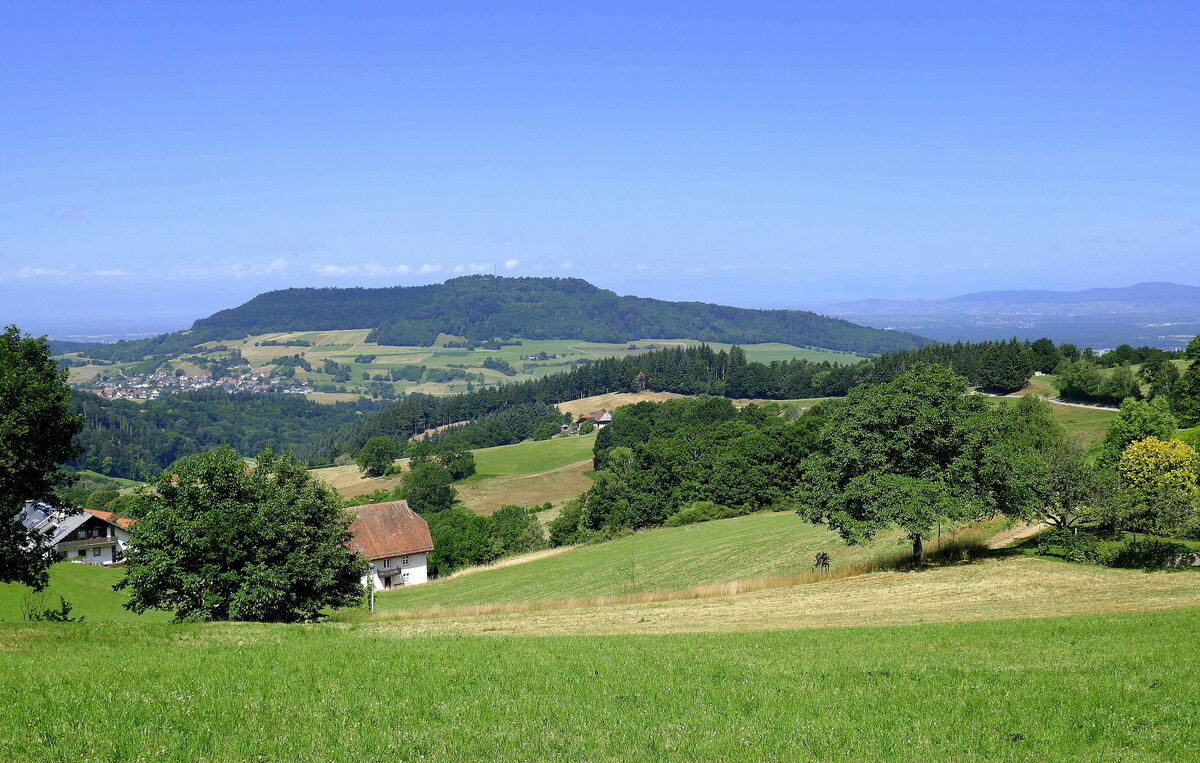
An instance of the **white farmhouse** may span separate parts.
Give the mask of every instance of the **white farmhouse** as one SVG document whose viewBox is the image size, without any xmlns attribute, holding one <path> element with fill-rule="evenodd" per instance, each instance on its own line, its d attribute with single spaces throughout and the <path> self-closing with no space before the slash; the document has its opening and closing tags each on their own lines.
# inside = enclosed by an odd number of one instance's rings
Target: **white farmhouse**
<svg viewBox="0 0 1200 763">
<path fill-rule="evenodd" d="M 49 545 L 67 561 L 101 565 L 111 565 L 120 563 L 129 539 L 129 529 L 136 520 L 119 516 L 111 512 L 88 509 L 81 509 L 73 513 L 44 504 L 31 502 L 26 505 L 24 523 L 26 527 L 37 531 L 49 539 Z"/>
<path fill-rule="evenodd" d="M 371 561 L 371 570 L 363 584 L 382 589 L 425 583 L 428 579 L 427 556 L 434 548 L 427 522 L 409 507 L 405 500 L 355 506 L 346 509 L 355 516 L 351 529 L 355 536 L 350 546 Z"/>
<path fill-rule="evenodd" d="M 612 414 L 605 410 L 583 413 L 576 421 L 576 426 L 583 424 L 586 421 L 592 421 L 597 430 L 602 429 L 612 422 Z"/>
</svg>

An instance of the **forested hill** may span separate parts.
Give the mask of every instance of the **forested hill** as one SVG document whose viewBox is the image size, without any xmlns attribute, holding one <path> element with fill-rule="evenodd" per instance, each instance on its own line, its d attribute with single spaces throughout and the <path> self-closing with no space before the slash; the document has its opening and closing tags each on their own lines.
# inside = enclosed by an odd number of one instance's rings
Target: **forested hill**
<svg viewBox="0 0 1200 763">
<path fill-rule="evenodd" d="M 212 339 L 239 338 L 244 335 L 283 331 L 374 328 L 367 341 L 393 345 L 431 345 L 440 332 L 480 341 L 496 338 L 571 339 L 601 342 L 621 342 L 647 338 L 684 338 L 733 343 L 777 342 L 865 353 L 880 353 L 924 345 L 927 341 L 914 335 L 864 327 L 844 320 L 796 310 L 756 310 L 693 302 L 670 302 L 615 294 L 580 279 L 474 275 L 425 286 L 378 288 L 296 288 L 265 293 L 238 307 L 219 312 L 194 324 L 193 333 Z"/>
</svg>

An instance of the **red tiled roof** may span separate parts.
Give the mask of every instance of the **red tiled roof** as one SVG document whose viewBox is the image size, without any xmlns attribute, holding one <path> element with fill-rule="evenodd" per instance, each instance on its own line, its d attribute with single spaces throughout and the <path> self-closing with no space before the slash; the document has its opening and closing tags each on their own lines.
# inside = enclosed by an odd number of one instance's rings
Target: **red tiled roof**
<svg viewBox="0 0 1200 763">
<path fill-rule="evenodd" d="M 124 529 L 129 529 L 137 520 L 131 518 L 121 517 L 111 512 L 84 508 L 83 511 L 116 525 Z"/>
<path fill-rule="evenodd" d="M 371 560 L 430 551 L 434 548 L 427 522 L 409 507 L 406 500 L 354 506 L 346 509 L 355 516 L 351 529 L 355 536 L 350 546 Z"/>
</svg>

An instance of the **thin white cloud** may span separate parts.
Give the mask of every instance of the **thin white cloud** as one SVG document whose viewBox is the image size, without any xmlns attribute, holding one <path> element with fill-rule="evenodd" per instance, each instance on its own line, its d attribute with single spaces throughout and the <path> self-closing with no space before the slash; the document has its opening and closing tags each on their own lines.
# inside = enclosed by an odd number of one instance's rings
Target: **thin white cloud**
<svg viewBox="0 0 1200 763">
<path fill-rule="evenodd" d="M 441 263 L 437 263 L 435 264 L 423 264 L 418 268 L 417 273 L 426 274 L 440 272 L 444 269 Z"/>
<path fill-rule="evenodd" d="M 404 264 L 389 266 L 374 262 L 345 265 L 329 264 L 315 264 L 311 269 L 319 275 L 334 277 L 357 275 L 364 275 L 374 277 L 405 275 L 412 272 L 412 267 Z"/>
<path fill-rule="evenodd" d="M 720 270 L 730 271 L 735 270 L 737 266 L 729 264 L 720 266 Z"/>
<path fill-rule="evenodd" d="M 279 257 L 263 267 L 263 274 L 271 274 L 281 272 L 287 270 L 289 266 L 289 263 L 287 259 L 283 257 Z"/>
<path fill-rule="evenodd" d="M 568 270 L 573 268 L 573 263 L 568 262 L 560 263 L 559 267 L 564 270 Z"/>
<path fill-rule="evenodd" d="M 515 258 L 504 261 L 504 269 L 507 271 L 511 271 L 517 268 L 520 264 L 520 260 Z"/>
<path fill-rule="evenodd" d="M 49 268 L 25 266 L 16 272 L 16 277 L 24 279 L 28 278 L 47 277 L 69 277 L 77 275 L 77 266 L 73 264 L 58 268 Z"/>
<path fill-rule="evenodd" d="M 91 275 L 101 277 L 126 277 L 132 275 L 128 272 L 121 269 L 101 269 L 92 271 Z"/>
<path fill-rule="evenodd" d="M 467 264 L 460 264 L 453 267 L 452 272 L 460 274 L 463 273 L 483 273 L 495 270 L 495 265 L 488 263 L 469 263 Z"/>
</svg>

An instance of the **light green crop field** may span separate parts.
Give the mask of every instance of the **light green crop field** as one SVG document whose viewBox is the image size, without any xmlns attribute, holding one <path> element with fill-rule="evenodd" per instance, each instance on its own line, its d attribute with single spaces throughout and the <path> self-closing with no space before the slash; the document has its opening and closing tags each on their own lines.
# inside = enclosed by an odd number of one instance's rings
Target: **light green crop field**
<svg viewBox="0 0 1200 763">
<path fill-rule="evenodd" d="M 965 760 L 1172 761 L 1194 759 L 1200 746 L 1200 698 L 1194 687 L 1200 653 L 1189 647 L 1200 625 L 1200 609 L 896 627 L 831 628 L 796 631 L 647 636 L 505 637 L 501 636 L 397 638 L 367 626 L 0 624 L 0 759 L 10 761 L 473 760 Z"/>
<path fill-rule="evenodd" d="M 527 562 L 444 579 L 405 589 L 388 590 L 377 595 L 377 609 L 382 612 L 471 605 L 560 601 L 573 598 L 620 597 L 650 592 L 669 592 L 697 586 L 771 576 L 810 573 L 816 552 L 825 551 L 832 555 L 834 573 L 840 568 L 862 564 L 880 555 L 902 550 L 899 534 L 886 534 L 870 545 L 847 547 L 837 534 L 805 522 L 793 513 L 765 513 L 680 527 L 649 530 L 609 542 L 584 546 Z"/>
<path fill-rule="evenodd" d="M 119 568 L 108 568 L 77 563 L 60 562 L 50 568 L 50 584 L 42 596 L 43 608 L 58 608 L 61 596 L 73 606 L 71 617 L 85 617 L 85 622 L 158 622 L 169 620 L 170 616 L 164 613 L 152 612 L 140 617 L 121 606 L 129 599 L 125 593 L 113 591 L 111 587 L 122 579 L 124 572 Z M 11 584 L 0 584 L 0 621 L 15 621 L 22 619 L 22 602 L 30 593 L 26 586 Z"/>
</svg>

